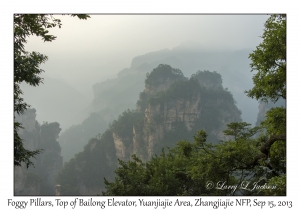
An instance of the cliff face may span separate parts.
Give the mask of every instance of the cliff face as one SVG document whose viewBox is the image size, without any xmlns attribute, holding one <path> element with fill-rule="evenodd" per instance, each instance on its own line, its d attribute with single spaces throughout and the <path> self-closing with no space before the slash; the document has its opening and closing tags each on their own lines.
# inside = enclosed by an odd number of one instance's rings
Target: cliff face
<svg viewBox="0 0 300 210">
<path fill-rule="evenodd" d="M 200 105 L 200 100 L 201 100 L 199 95 L 194 95 L 190 100 L 186 101 L 183 99 L 179 99 L 171 100 L 167 102 L 160 104 L 148 104 L 148 105 L 145 111 L 145 122 L 144 127 L 143 136 L 148 146 L 148 158 L 154 155 L 154 149 L 155 145 L 157 145 L 159 141 L 163 141 L 164 135 L 167 132 L 171 132 L 175 130 L 176 122 L 182 122 L 183 125 L 186 126 L 187 131 L 191 131 L 194 125 L 196 120 L 200 117 L 202 109 Z"/>
<path fill-rule="evenodd" d="M 268 111 L 272 108 L 277 107 L 284 107 L 285 109 L 286 105 L 286 100 L 282 99 L 279 100 L 275 103 L 271 102 L 267 103 L 263 102 L 260 102 L 258 108 L 258 113 L 257 117 L 256 126 L 259 126 L 261 122 L 265 120 L 265 116 L 267 111 Z"/>
<path fill-rule="evenodd" d="M 125 142 L 127 142 L 131 140 L 132 139 L 124 138 L 120 137 L 118 134 L 114 133 L 113 134 L 114 145 L 115 147 L 116 153 L 116 157 L 123 160 L 129 158 L 132 151 L 130 151 L 130 147 L 126 147 L 125 144 Z"/>
<path fill-rule="evenodd" d="M 16 115 L 16 121 L 20 122 L 24 128 L 19 130 L 19 135 L 23 140 L 25 149 L 32 150 L 43 149 L 43 151 L 32 160 L 35 166 L 27 168 L 24 164 L 23 166 L 14 168 L 14 189 L 15 195 L 55 195 L 55 187 L 56 183 L 55 180 L 57 176 L 58 172 L 63 166 L 62 157 L 60 154 L 60 147 L 57 141 L 58 135 L 61 130 L 58 123 L 46 123 L 41 125 L 35 120 L 36 114 L 36 109 L 28 109 L 24 114 L 20 116 Z"/>
</svg>

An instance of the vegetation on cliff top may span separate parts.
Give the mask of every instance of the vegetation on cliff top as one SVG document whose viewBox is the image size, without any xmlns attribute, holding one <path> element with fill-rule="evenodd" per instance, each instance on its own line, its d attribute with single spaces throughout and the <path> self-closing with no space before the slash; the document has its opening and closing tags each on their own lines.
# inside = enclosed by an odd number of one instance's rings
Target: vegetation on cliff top
<svg viewBox="0 0 300 210">
<path fill-rule="evenodd" d="M 146 75 L 145 84 L 156 85 L 161 83 L 167 80 L 175 81 L 176 80 L 184 79 L 184 76 L 181 70 L 173 68 L 169 65 L 164 64 L 160 64 L 157 68 L 153 69 L 153 71 L 149 74 L 148 72 Z"/>
</svg>

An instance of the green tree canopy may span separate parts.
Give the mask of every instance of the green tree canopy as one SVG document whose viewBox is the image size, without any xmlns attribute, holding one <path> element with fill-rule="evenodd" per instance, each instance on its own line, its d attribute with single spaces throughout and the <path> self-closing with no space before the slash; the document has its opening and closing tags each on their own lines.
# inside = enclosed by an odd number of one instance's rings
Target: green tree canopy
<svg viewBox="0 0 300 210">
<path fill-rule="evenodd" d="M 174 80 L 184 80 L 186 79 L 180 69 L 176 69 L 171 67 L 170 65 L 164 64 L 160 64 L 157 68 L 153 69 L 154 70 L 150 73 L 151 74 L 147 73 L 145 81 L 146 84 L 149 84 L 156 85 L 166 81 L 167 79 Z"/>
<path fill-rule="evenodd" d="M 253 78 L 254 86 L 251 90 L 247 91 L 246 92 L 249 97 L 254 98 L 258 100 L 260 99 L 267 102 L 269 100 L 276 102 L 280 98 L 286 99 L 286 15 L 271 15 L 269 19 L 266 21 L 265 26 L 264 32 L 262 36 L 263 40 L 249 56 L 252 61 L 250 65 L 253 71 L 258 71 Z"/>
<path fill-rule="evenodd" d="M 44 71 L 38 67 L 48 59 L 48 57 L 37 52 L 27 52 L 25 49 L 25 45 L 29 36 L 34 35 L 41 37 L 43 41 L 48 42 L 55 40 L 56 36 L 49 34 L 48 28 L 60 27 L 61 29 L 62 24 L 60 20 L 51 15 L 39 14 L 14 14 L 14 112 L 17 114 L 23 114 L 25 110 L 30 106 L 25 103 L 22 97 L 23 92 L 20 88 L 20 85 L 23 81 L 32 86 L 38 86 L 42 81 L 40 74 Z M 33 157 L 41 152 L 41 150 L 31 151 L 24 148 L 22 140 L 18 134 L 18 129 L 22 128 L 21 124 L 15 121 L 14 124 L 14 166 L 20 166 L 23 161 L 27 166 L 32 165 L 30 158 Z M 80 19 L 87 19 L 89 15 L 70 15 L 72 16 L 76 16 Z"/>
</svg>

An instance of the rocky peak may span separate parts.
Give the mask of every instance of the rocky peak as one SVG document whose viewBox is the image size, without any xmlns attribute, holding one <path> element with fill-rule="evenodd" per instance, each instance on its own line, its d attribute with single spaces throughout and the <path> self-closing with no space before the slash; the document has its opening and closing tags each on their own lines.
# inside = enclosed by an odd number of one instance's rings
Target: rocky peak
<svg viewBox="0 0 300 210">
<path fill-rule="evenodd" d="M 16 121 L 22 124 L 23 129 L 19 129 L 19 134 L 23 134 L 23 130 L 26 130 L 28 132 L 33 132 L 36 128 L 36 110 L 34 109 L 27 109 L 25 113 L 21 115 L 15 114 L 15 121 Z"/>
<path fill-rule="evenodd" d="M 166 91 L 172 83 L 173 83 L 180 80 L 186 80 L 186 79 L 181 71 L 182 70 L 172 68 L 171 66 L 164 64 L 160 64 L 157 68 L 153 69 L 151 73 L 146 75 L 145 86 L 145 90 L 144 92 L 149 96 L 153 96 L 157 94 L 159 92 Z"/>
<path fill-rule="evenodd" d="M 35 119 L 36 113 L 36 109 L 29 109 L 22 115 L 16 115 L 16 119 L 25 128 L 19 131 L 19 135 L 22 140 L 25 149 L 33 151 L 38 149 L 42 149 L 41 153 L 37 155 L 35 159 L 33 159 L 34 167 L 27 168 L 23 163 L 21 167 L 15 165 L 14 183 L 15 195 L 55 195 L 55 189 L 54 191 L 56 177 L 59 171 L 63 166 L 63 162 L 61 154 L 61 149 L 59 143 L 56 141 L 61 130 L 59 123 L 45 123 L 41 126 Z"/>
<path fill-rule="evenodd" d="M 220 74 L 216 72 L 217 71 L 211 72 L 206 70 L 202 71 L 197 71 L 195 75 L 194 73 L 191 77 L 192 78 L 194 78 L 198 80 L 200 85 L 207 88 L 208 89 L 214 89 L 223 88 L 222 83 L 222 78 Z"/>
<path fill-rule="evenodd" d="M 241 113 L 236 106 L 232 94 L 223 88 L 221 75 L 216 72 L 200 71 L 192 75 L 190 79 L 185 78 L 179 69 L 174 69 L 168 65 L 161 64 L 148 75 L 145 81 L 145 90 L 140 94 L 140 98 L 137 104 L 137 112 L 142 113 L 144 117 L 142 130 L 137 131 L 133 127 L 134 133 L 133 145 L 131 153 L 136 153 L 138 146 L 134 144 L 144 145 L 144 150 L 147 154 L 140 154 L 141 159 L 148 159 L 156 153 L 157 148 L 165 146 L 174 146 L 175 141 L 180 139 L 178 135 L 187 136 L 193 136 L 197 130 L 202 129 L 206 130 L 211 141 L 216 143 L 221 139 L 225 139 L 223 132 L 227 124 L 232 122 L 241 121 Z M 116 138 L 118 143 L 118 155 L 122 154 L 121 149 L 120 138 Z M 128 152 L 128 148 L 126 148 L 126 153 Z"/>
</svg>

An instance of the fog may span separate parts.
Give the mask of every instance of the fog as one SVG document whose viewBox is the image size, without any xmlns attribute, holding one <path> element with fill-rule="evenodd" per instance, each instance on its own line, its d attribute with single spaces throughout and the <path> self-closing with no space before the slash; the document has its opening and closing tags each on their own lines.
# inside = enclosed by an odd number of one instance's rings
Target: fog
<svg viewBox="0 0 300 210">
<path fill-rule="evenodd" d="M 197 49 L 207 52 L 237 52 L 244 49 L 253 50 L 263 40 L 259 37 L 263 34 L 264 23 L 269 16 L 265 15 L 92 15 L 88 20 L 80 20 L 74 17 L 64 16 L 55 16 L 62 20 L 62 29 L 56 28 L 48 30 L 58 38 L 50 43 L 44 42 L 37 37 L 30 37 L 26 46 L 26 51 L 36 51 L 48 56 L 49 60 L 40 67 L 46 71 L 40 76 L 44 78 L 44 83 L 37 87 L 32 87 L 22 84 L 25 101 L 37 110 L 37 119 L 40 123 L 44 121 L 56 121 L 60 123 L 63 131 L 73 124 L 78 124 L 87 117 L 90 110 L 90 105 L 93 99 L 92 85 L 111 78 L 116 78 L 118 73 L 125 68 L 130 68 L 133 58 L 153 52 L 165 49 L 172 50 L 181 45 L 190 50 Z M 217 65 L 219 61 L 215 59 L 212 64 Z M 198 69 L 204 69 L 200 65 Z M 206 69 L 212 71 L 218 69 Z M 188 72 L 184 75 L 190 76 Z M 55 90 L 55 86 L 60 87 Z"/>
</svg>

